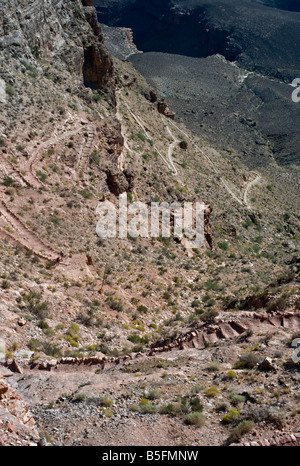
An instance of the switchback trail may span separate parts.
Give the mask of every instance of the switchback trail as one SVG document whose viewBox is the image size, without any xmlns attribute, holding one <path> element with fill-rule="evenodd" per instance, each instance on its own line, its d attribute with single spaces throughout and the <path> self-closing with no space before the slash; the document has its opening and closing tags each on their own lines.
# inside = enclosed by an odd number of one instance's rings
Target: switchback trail
<svg viewBox="0 0 300 466">
<path fill-rule="evenodd" d="M 267 335 L 282 331 L 288 335 L 300 330 L 300 314 L 292 312 L 271 314 L 246 312 L 241 316 L 230 316 L 213 324 L 203 324 L 178 337 L 174 338 L 170 343 L 160 342 L 147 353 L 132 353 L 117 358 L 113 357 L 64 357 L 50 361 L 44 361 L 38 360 L 28 363 L 24 363 L 24 368 L 30 371 L 35 370 L 40 370 L 55 371 L 59 370 L 64 372 L 80 370 L 94 370 L 95 366 L 100 366 L 101 370 L 111 368 L 121 364 L 127 364 L 137 359 L 147 359 L 154 356 L 173 351 L 192 349 L 204 349 L 221 341 L 229 341 L 242 338 L 250 331 Z M 10 363 L 7 363 L 8 368 Z"/>
<path fill-rule="evenodd" d="M 249 202 L 248 203 L 248 198 L 249 192 L 253 186 L 259 183 L 262 177 L 259 175 L 257 175 L 255 179 L 253 181 L 249 182 L 244 193 L 244 202 L 247 206 L 247 207 L 251 209 L 251 206 Z"/>
<path fill-rule="evenodd" d="M 210 158 L 187 133 L 180 128 L 172 121 L 170 121 L 171 125 L 184 135 L 194 146 L 200 153 L 201 155 L 205 157 L 205 158 L 211 166 L 213 170 L 225 187 L 227 191 L 240 205 L 244 205 L 244 204 L 243 200 L 239 199 L 237 196 L 230 187 L 228 183 L 224 178 L 222 174 Z"/>
<path fill-rule="evenodd" d="M 123 94 L 121 98 L 124 104 L 128 110 L 130 114 L 137 124 L 140 126 L 148 140 L 153 140 L 152 136 L 150 134 L 145 127 L 145 125 L 141 118 L 134 114 Z M 172 163 L 165 157 L 157 146 L 154 141 L 153 146 L 155 150 L 159 155 L 170 171 L 175 175 L 177 175 L 177 171 L 173 163 L 172 161 Z M 121 95 L 120 91 L 118 91 L 118 95 Z M 168 157 L 169 159 L 169 154 Z"/>
<path fill-rule="evenodd" d="M 216 174 L 219 178 L 225 187 L 228 193 L 241 205 L 246 205 L 247 208 L 251 209 L 251 206 L 248 201 L 248 195 L 251 188 L 256 184 L 258 184 L 261 179 L 261 175 L 257 175 L 253 181 L 249 182 L 244 193 L 243 200 L 239 199 L 230 187 L 228 183 L 224 178 L 221 173 L 217 168 L 210 158 L 187 133 L 178 127 L 175 123 L 171 121 L 171 124 L 186 137 L 190 140 L 190 141 L 200 153 L 204 156 L 211 166 Z"/>
</svg>

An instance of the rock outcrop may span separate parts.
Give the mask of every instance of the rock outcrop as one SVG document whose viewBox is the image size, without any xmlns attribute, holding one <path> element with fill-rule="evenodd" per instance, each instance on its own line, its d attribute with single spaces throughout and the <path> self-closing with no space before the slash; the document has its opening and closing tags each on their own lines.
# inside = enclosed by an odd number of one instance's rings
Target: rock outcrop
<svg viewBox="0 0 300 466">
<path fill-rule="evenodd" d="M 10 386 L 0 372 L 0 446 L 33 446 L 38 445 L 40 440 L 38 432 L 35 425 L 35 421 L 32 416 L 26 404 L 20 395 L 14 390 Z"/>
<path fill-rule="evenodd" d="M 168 105 L 165 102 L 161 101 L 163 102 L 158 102 L 157 106 L 158 110 L 159 113 L 162 114 L 167 117 L 173 120 L 175 119 L 175 113 L 169 109 Z"/>
<path fill-rule="evenodd" d="M 42 3 L 38 0 L 29 1 L 23 0 L 17 0 L 13 2 L 5 0 L 0 3 L 0 51 L 4 50 L 12 56 L 28 61 L 29 66 L 36 65 L 36 60 L 43 56 L 57 57 L 69 65 L 86 86 L 96 89 L 103 88 L 110 90 L 114 83 L 114 69 L 111 57 L 105 46 L 100 26 L 97 20 L 96 11 L 91 0 L 64 0 L 48 0 Z"/>
</svg>

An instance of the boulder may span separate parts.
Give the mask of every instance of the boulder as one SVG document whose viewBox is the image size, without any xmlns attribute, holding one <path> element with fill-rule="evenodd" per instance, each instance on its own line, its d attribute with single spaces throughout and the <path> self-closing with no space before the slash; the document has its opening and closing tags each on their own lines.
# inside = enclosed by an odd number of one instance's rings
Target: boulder
<svg viewBox="0 0 300 466">
<path fill-rule="evenodd" d="M 162 102 L 158 102 L 157 109 L 158 107 L 158 112 L 169 118 L 173 120 L 175 119 L 175 113 L 171 111 L 170 110 L 168 106 L 165 102 L 161 101 Z"/>
<path fill-rule="evenodd" d="M 271 359 L 272 358 L 267 357 L 259 364 L 258 368 L 260 371 L 264 371 L 269 372 L 269 371 L 276 372 L 278 368 L 277 368 L 276 364 L 273 363 Z"/>
</svg>

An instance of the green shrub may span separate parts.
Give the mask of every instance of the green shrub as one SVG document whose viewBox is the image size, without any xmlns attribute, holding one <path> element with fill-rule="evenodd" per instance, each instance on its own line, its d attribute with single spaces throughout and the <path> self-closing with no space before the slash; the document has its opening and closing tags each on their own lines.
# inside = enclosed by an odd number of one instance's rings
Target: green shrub
<svg viewBox="0 0 300 466">
<path fill-rule="evenodd" d="M 3 290 L 8 290 L 10 286 L 9 281 L 7 280 L 2 280 L 1 287 Z"/>
<path fill-rule="evenodd" d="M 15 90 L 13 86 L 9 84 L 6 87 L 6 92 L 10 97 L 14 95 L 15 94 Z"/>
<path fill-rule="evenodd" d="M 78 393 L 78 395 L 77 393 L 73 399 L 74 402 L 83 402 L 87 401 L 87 397 L 88 398 L 86 394 L 84 393 Z"/>
<path fill-rule="evenodd" d="M 56 226 L 58 226 L 60 224 L 60 220 L 57 216 L 53 216 L 50 218 L 50 222 L 54 224 Z"/>
<path fill-rule="evenodd" d="M 209 363 L 208 363 L 205 368 L 207 371 L 212 372 L 218 372 L 220 369 L 220 362 L 218 361 L 213 361 Z"/>
<path fill-rule="evenodd" d="M 150 391 L 145 394 L 145 398 L 149 400 L 156 400 L 161 398 L 162 394 L 160 391 L 155 389 L 151 389 Z"/>
<path fill-rule="evenodd" d="M 231 392 L 230 395 L 230 399 L 233 406 L 237 406 L 240 403 L 244 403 L 246 400 L 245 396 L 239 394 L 235 392 Z"/>
<path fill-rule="evenodd" d="M 153 404 L 149 399 L 145 398 L 142 398 L 137 406 L 137 404 L 132 405 L 130 409 L 131 409 L 131 411 L 139 412 L 142 414 L 152 414 L 158 412 L 159 412 L 159 407 Z"/>
<path fill-rule="evenodd" d="M 236 378 L 236 372 L 232 370 L 229 370 L 226 375 L 226 379 L 228 380 L 232 380 Z"/>
<path fill-rule="evenodd" d="M 24 60 L 20 62 L 22 63 L 22 64 L 26 69 L 29 73 L 31 77 L 36 78 L 38 76 L 38 72 L 36 68 L 37 67 L 35 67 Z"/>
<path fill-rule="evenodd" d="M 149 342 L 149 338 L 147 337 L 140 337 L 140 336 L 136 334 L 132 334 L 127 337 L 127 340 L 133 343 L 139 344 L 137 343 L 143 344 L 147 344 Z"/>
<path fill-rule="evenodd" d="M 142 305 L 141 305 L 137 307 L 137 311 L 141 313 L 146 314 L 148 312 L 148 308 L 146 306 Z"/>
<path fill-rule="evenodd" d="M 131 410 L 129 411 L 136 412 L 140 412 L 140 408 L 139 404 L 138 404 L 134 403 L 136 404 L 131 405 L 129 409 Z"/>
<path fill-rule="evenodd" d="M 175 409 L 174 405 L 172 404 L 164 404 L 159 407 L 158 412 L 161 414 L 170 414 L 174 413 Z"/>
<path fill-rule="evenodd" d="M 244 353 L 240 356 L 239 361 L 235 364 L 235 368 L 238 369 L 252 369 L 256 367 L 260 361 L 260 356 L 252 352 L 249 353 Z"/>
<path fill-rule="evenodd" d="M 220 404 L 219 402 L 215 408 L 216 412 L 226 412 L 230 410 L 230 403 L 228 402 L 221 402 Z"/>
<path fill-rule="evenodd" d="M 122 312 L 123 310 L 123 303 L 119 300 L 112 297 L 108 298 L 107 298 L 106 302 L 112 310 L 119 311 L 117 312 Z"/>
<path fill-rule="evenodd" d="M 282 295 L 282 296 L 276 299 L 271 300 L 267 305 L 267 311 L 269 312 L 273 312 L 284 311 L 288 305 L 288 296 L 284 295 Z"/>
<path fill-rule="evenodd" d="M 14 186 L 15 182 L 14 184 L 14 179 L 9 176 L 5 175 L 3 179 L 3 183 L 2 184 L 6 187 L 10 187 Z"/>
<path fill-rule="evenodd" d="M 43 319 L 48 316 L 48 310 L 49 306 L 47 302 L 43 301 L 42 302 L 42 297 L 41 293 L 40 293 L 33 291 L 27 293 L 23 295 L 23 298 L 26 304 L 27 311 L 34 314 L 35 315 L 41 319 Z"/>
<path fill-rule="evenodd" d="M 45 182 L 47 179 L 48 175 L 45 173 L 39 170 L 36 173 L 39 179 L 43 182 Z"/>
<path fill-rule="evenodd" d="M 44 334 L 47 336 L 51 337 L 55 335 L 55 331 L 49 327 L 50 328 L 44 329 Z"/>
<path fill-rule="evenodd" d="M 200 303 L 202 302 L 198 300 L 194 300 L 191 304 L 191 307 L 195 309 L 196 309 L 200 308 L 202 303 Z"/>
<path fill-rule="evenodd" d="M 248 433 L 253 429 L 255 425 L 254 421 L 248 420 L 244 420 L 238 424 L 233 430 L 229 438 L 229 442 L 232 443 L 238 443 L 242 436 Z"/>
<path fill-rule="evenodd" d="M 40 48 L 38 46 L 34 46 L 31 51 L 33 55 L 36 59 L 37 60 L 41 59 L 40 58 L 41 52 L 40 53 Z"/>
<path fill-rule="evenodd" d="M 148 404 L 140 406 L 140 412 L 143 414 L 153 414 L 157 412 L 158 412 L 158 406 L 155 405 L 151 403 Z"/>
<path fill-rule="evenodd" d="M 220 395 L 220 390 L 219 392 L 218 388 L 214 387 L 208 387 L 210 388 L 206 389 L 205 394 L 206 396 L 211 398 L 216 397 Z"/>
<path fill-rule="evenodd" d="M 146 153 L 142 155 L 142 158 L 146 161 L 147 161 L 152 158 L 152 155 L 148 153 Z"/>
<path fill-rule="evenodd" d="M 96 93 L 94 94 L 93 94 L 92 98 L 94 102 L 98 102 L 102 100 L 103 98 L 103 96 L 99 95 L 101 94 Z"/>
<path fill-rule="evenodd" d="M 205 289 L 208 291 L 218 291 L 219 289 L 219 285 L 217 280 L 208 280 L 204 285 Z"/>
<path fill-rule="evenodd" d="M 91 199 L 93 196 L 91 192 L 86 189 L 82 189 L 84 190 L 79 191 L 79 194 L 86 199 Z"/>
<path fill-rule="evenodd" d="M 186 417 L 186 422 L 191 425 L 194 425 L 199 428 L 203 427 L 205 424 L 205 418 L 203 414 L 199 412 L 191 412 L 193 413 L 189 413 Z"/>
<path fill-rule="evenodd" d="M 100 157 L 99 156 L 98 151 L 93 151 L 90 157 L 90 162 L 92 163 L 96 163 L 94 164 L 99 165 L 100 161 Z"/>
<path fill-rule="evenodd" d="M 38 327 L 44 330 L 49 328 L 49 326 L 47 322 L 43 320 L 41 320 L 40 322 L 39 320 Z"/>
<path fill-rule="evenodd" d="M 201 400 L 197 397 L 194 397 L 189 400 L 190 405 L 193 412 L 202 412 L 204 407 L 203 406 L 200 401 Z"/>
<path fill-rule="evenodd" d="M 229 249 L 229 246 L 227 242 L 218 242 L 218 246 L 221 250 L 226 251 Z"/>
<path fill-rule="evenodd" d="M 147 137 L 143 134 L 142 133 L 138 133 L 136 134 L 131 136 L 132 139 L 137 141 L 141 140 L 139 141 L 145 142 L 147 141 Z"/>
<path fill-rule="evenodd" d="M 223 416 L 222 421 L 223 424 L 229 424 L 236 420 L 239 417 L 240 413 L 238 411 L 231 409 L 228 413 Z"/>
<path fill-rule="evenodd" d="M 110 407 L 113 405 L 113 400 L 105 396 L 101 396 L 103 397 L 100 397 L 99 401 L 99 405 L 102 406 L 109 408 Z"/>
<path fill-rule="evenodd" d="M 62 356 L 62 351 L 57 344 L 46 342 L 44 342 L 43 345 L 43 350 L 46 355 L 51 356 L 55 358 L 58 358 Z"/>
<path fill-rule="evenodd" d="M 212 310 L 208 310 L 204 312 L 204 313 L 200 315 L 200 320 L 206 323 L 210 324 L 215 322 L 216 318 L 218 315 L 218 311 L 217 311 L 213 309 Z"/>
<path fill-rule="evenodd" d="M 77 347 L 79 346 L 79 342 L 81 339 L 79 334 L 80 328 L 77 324 L 73 323 L 72 323 L 66 333 L 64 337 L 66 341 L 68 341 L 73 347 Z"/>
<path fill-rule="evenodd" d="M 256 406 L 249 411 L 248 410 L 247 417 L 248 419 L 253 421 L 256 423 L 269 423 L 274 424 L 277 428 L 281 429 L 285 426 L 287 419 L 287 413 L 281 409 L 276 408 L 267 406 Z"/>
<path fill-rule="evenodd" d="M 39 349 L 41 349 L 42 345 L 42 344 L 39 340 L 35 338 L 31 338 L 27 346 L 28 346 L 28 347 L 31 351 L 35 351 Z"/>
</svg>

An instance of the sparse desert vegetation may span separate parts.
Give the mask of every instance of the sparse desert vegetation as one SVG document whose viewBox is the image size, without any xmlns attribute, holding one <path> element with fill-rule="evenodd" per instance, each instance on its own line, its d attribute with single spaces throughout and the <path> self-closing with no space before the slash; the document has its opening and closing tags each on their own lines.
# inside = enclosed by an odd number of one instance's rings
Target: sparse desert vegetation
<svg viewBox="0 0 300 466">
<path fill-rule="evenodd" d="M 251 76 L 241 81 L 241 69 L 217 57 L 208 57 L 205 76 L 201 65 L 199 75 L 205 109 L 219 98 L 219 88 L 212 87 L 208 98 L 207 83 L 213 69 L 219 70 L 227 97 L 241 107 L 228 109 L 242 147 L 238 151 L 229 136 L 226 117 L 216 130 L 216 110 L 205 111 L 194 129 L 182 115 L 193 115 L 189 102 L 174 116 L 171 97 L 169 104 L 129 62 L 111 55 L 104 45 L 93 8 L 85 2 L 70 2 L 54 8 L 51 0 L 41 8 L 49 24 L 59 25 L 56 39 L 52 41 L 44 22 L 38 20 L 41 1 L 21 2 L 17 13 L 12 2 L 6 12 L 0 4 L 0 13 L 7 18 L 22 18 L 14 23 L 7 20 L 7 34 L 16 34 L 10 27 L 29 20 L 33 26 L 20 31 L 20 44 L 5 47 L 0 75 L 1 104 L 0 139 L 0 335 L 5 343 L 0 354 L 0 409 L 12 409 L 2 426 L 0 443 L 14 445 L 39 444 L 41 435 L 49 445 L 192 445 L 299 444 L 299 364 L 294 356 L 300 334 L 299 249 L 300 222 L 297 202 L 299 165 L 283 166 L 275 163 L 272 140 L 264 138 L 248 113 L 262 106 L 257 95 L 262 76 Z M 132 236 L 101 238 L 96 233 L 99 205 L 107 201 L 117 209 L 120 194 L 127 194 L 128 208 L 137 201 L 148 207 L 152 201 L 174 203 L 204 201 L 204 245 L 193 249 L 187 247 L 187 236 Z M 120 51 L 137 51 L 123 30 L 113 30 Z M 168 91 L 180 94 L 183 83 L 174 75 L 177 85 Z M 258 156 L 267 162 L 252 166 L 250 161 Z M 221 130 L 228 138 L 215 138 Z M 23 432 L 12 425 L 25 425 Z M 19 401 L 10 406 L 9 399 Z M 272 79 L 272 86 L 281 84 Z"/>
</svg>

